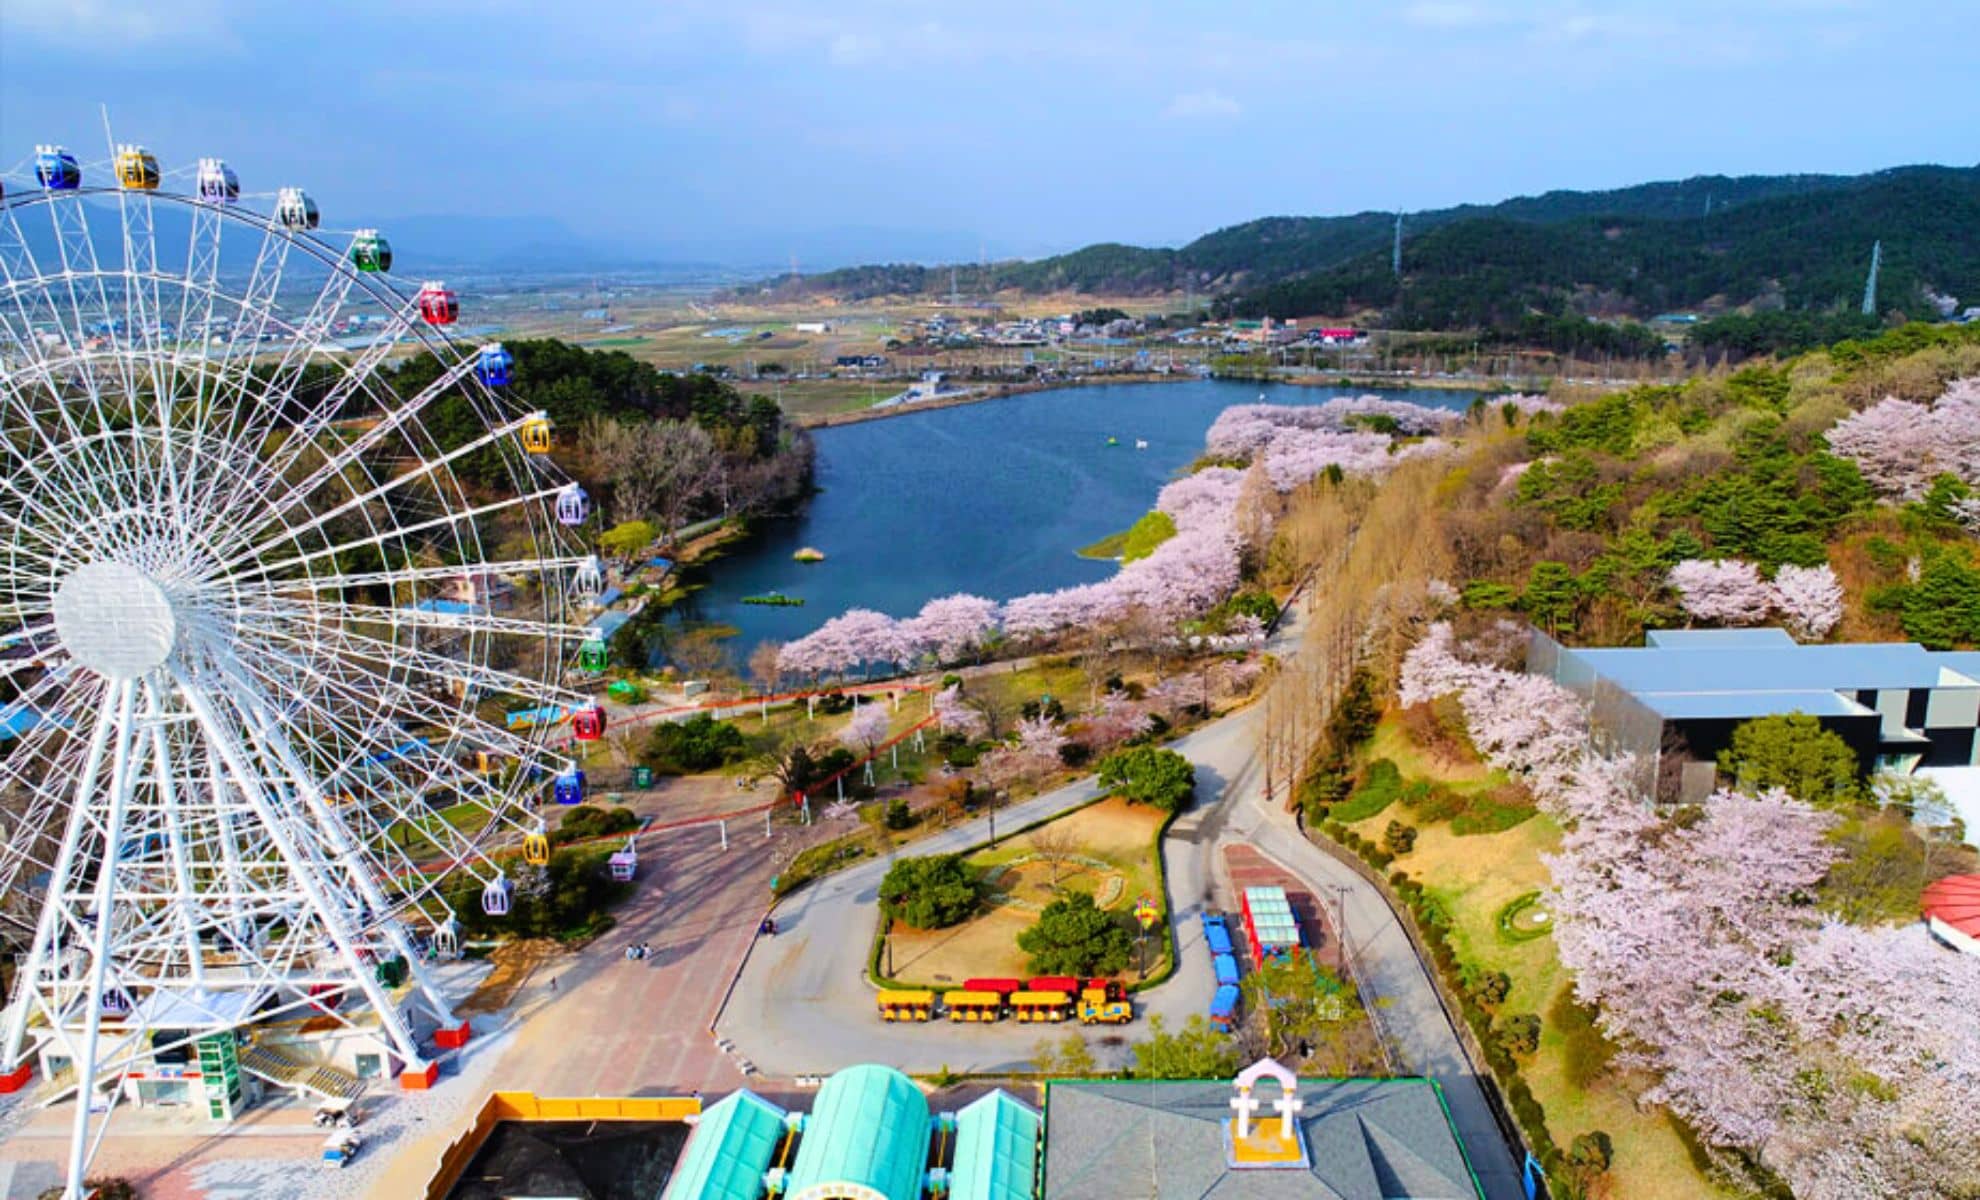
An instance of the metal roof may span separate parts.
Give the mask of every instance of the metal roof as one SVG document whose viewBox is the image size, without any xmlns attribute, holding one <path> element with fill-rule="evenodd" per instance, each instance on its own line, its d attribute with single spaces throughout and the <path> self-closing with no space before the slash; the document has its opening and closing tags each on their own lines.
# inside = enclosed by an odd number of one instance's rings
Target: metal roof
<svg viewBox="0 0 1980 1200">
<path fill-rule="evenodd" d="M 1954 686 L 1980 687 L 1980 681 L 1949 670 L 1936 656 L 1914 643 L 1880 643 L 1767 647 L 1733 646 L 1659 647 L 1565 650 L 1562 657 L 1583 665 L 1640 698 L 1653 693 L 1671 693 L 1844 690 Z"/>
<path fill-rule="evenodd" d="M 1250 918 L 1252 930 L 1261 948 L 1275 948 L 1301 945 L 1297 921 L 1283 887 L 1254 887 L 1245 889 L 1245 905 Z"/>
<path fill-rule="evenodd" d="M 1936 919 L 1969 937 L 1980 938 L 1980 875 L 1963 875 L 1942 878 L 1924 889 L 1921 905 L 1925 916 Z"/>
<path fill-rule="evenodd" d="M 1667 719 L 1741 719 L 1778 714 L 1801 713 L 1814 716 L 1876 716 L 1874 711 L 1834 691 L 1809 690 L 1757 691 L 1729 692 L 1663 692 L 1639 694 L 1637 698 L 1657 714 Z"/>
<path fill-rule="evenodd" d="M 1645 637 L 1646 647 L 1668 649 L 1722 649 L 1732 647 L 1791 647 L 1797 644 L 1786 630 L 1776 627 L 1738 629 L 1688 629 L 1647 631 Z"/>
<path fill-rule="evenodd" d="M 757 1200 L 763 1193 L 763 1178 L 785 1133 L 785 1110 L 742 1088 L 703 1111 L 663 1194 L 664 1200 Z"/>
<path fill-rule="evenodd" d="M 1045 1194 L 1056 1200 L 1202 1200 L 1389 1200 L 1401 1196 L 1469 1200 L 1481 1197 L 1435 1082 L 1423 1079 L 1371 1080 L 1301 1080 L 1297 1091 L 1304 1106 L 1297 1121 L 1311 1160 L 1307 1169 L 1236 1169 L 1229 1164 L 1224 1132 L 1234 1088 L 1228 1081 L 1053 1081 L 1048 1091 Z"/>
<path fill-rule="evenodd" d="M 926 1098 L 907 1077 L 892 1067 L 866 1063 L 837 1071 L 820 1087 L 784 1192 L 790 1200 L 919 1200 L 931 1133 Z"/>
<path fill-rule="evenodd" d="M 956 1147 L 950 1177 L 950 1200 L 1032 1200 L 1042 1119 L 1039 1113 L 999 1088 L 960 1110 L 956 1120 Z"/>
</svg>

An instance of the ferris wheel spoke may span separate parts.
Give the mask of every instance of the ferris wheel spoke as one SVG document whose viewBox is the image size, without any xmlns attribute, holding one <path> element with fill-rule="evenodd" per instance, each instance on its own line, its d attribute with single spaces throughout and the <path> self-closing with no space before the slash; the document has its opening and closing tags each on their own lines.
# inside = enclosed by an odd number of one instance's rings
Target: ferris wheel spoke
<svg viewBox="0 0 1980 1200">
<path fill-rule="evenodd" d="M 222 564 L 222 570 L 250 558 L 256 558 L 271 550 L 281 542 L 314 530 L 350 512 L 361 509 L 412 483 L 428 479 L 465 458 L 514 435 L 533 418 L 524 417 L 515 419 L 446 453 L 423 461 L 415 469 L 398 474 L 299 525 L 286 528 L 277 538 L 263 541 Z M 288 506 L 271 506 L 270 517 L 280 516 Z"/>
<path fill-rule="evenodd" d="M 241 581 L 240 590 L 282 594 L 300 591 L 318 592 L 344 589 L 386 586 L 394 588 L 432 582 L 457 582 L 492 576 L 501 577 L 536 574 L 550 576 L 581 569 L 591 564 L 590 556 L 567 556 L 536 559 L 499 561 L 456 566 L 411 567 L 395 570 L 314 575 L 280 580 L 257 579 Z"/>
<path fill-rule="evenodd" d="M 278 618 L 295 618 L 315 622 L 387 626 L 394 629 L 429 630 L 582 642 L 595 636 L 588 628 L 473 612 L 458 613 L 416 608 L 397 608 L 341 602 L 321 602 L 290 596 L 274 600 L 267 608 L 244 607 L 240 610 Z"/>
<path fill-rule="evenodd" d="M 528 679 L 476 663 L 462 662 L 428 650 L 374 638 L 343 626 L 303 619 L 274 622 L 253 626 L 256 630 L 305 647 L 320 644 L 313 639 L 327 638 L 337 643 L 338 650 L 378 664 L 406 667 L 433 681 L 460 681 L 483 691 L 540 697 L 572 709 L 588 706 L 592 698 L 542 681 Z"/>
<path fill-rule="evenodd" d="M 558 487 L 549 487 L 525 494 L 494 501 L 413 524 L 394 528 L 388 531 L 269 563 L 254 565 L 251 569 L 227 576 L 224 581 L 232 583 L 278 575 L 282 571 L 302 566 L 367 546 L 383 554 L 387 541 L 400 541 L 413 535 L 443 528 L 458 529 L 464 522 L 470 524 L 483 517 L 505 512 L 554 498 L 562 489 Z"/>
<path fill-rule="evenodd" d="M 343 478 L 354 465 L 416 419 L 431 404 L 472 372 L 474 362 L 464 359 L 451 364 L 439 377 L 409 398 L 403 399 L 349 442 L 325 455 L 325 460 L 300 482 L 288 488 L 282 499 L 269 505 L 270 517 L 285 514 L 334 479 Z M 336 409 L 332 408 L 319 426 L 299 422 L 271 460 L 267 484 L 253 499 L 266 500 L 274 489 L 274 481 L 279 480 L 309 452 L 318 436 L 329 431 Z M 526 423 L 527 419 L 511 424 L 512 429 Z"/>
</svg>

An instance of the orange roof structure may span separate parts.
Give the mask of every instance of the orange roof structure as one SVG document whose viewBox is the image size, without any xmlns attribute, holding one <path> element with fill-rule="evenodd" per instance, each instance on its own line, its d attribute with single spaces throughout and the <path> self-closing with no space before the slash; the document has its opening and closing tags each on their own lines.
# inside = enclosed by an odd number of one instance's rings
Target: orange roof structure
<svg viewBox="0 0 1980 1200">
<path fill-rule="evenodd" d="M 1980 941 L 1980 875 L 1948 876 L 1935 882 L 1923 890 L 1922 903 L 1925 917 L 1937 928 L 1946 928 L 1975 941 Z"/>
</svg>

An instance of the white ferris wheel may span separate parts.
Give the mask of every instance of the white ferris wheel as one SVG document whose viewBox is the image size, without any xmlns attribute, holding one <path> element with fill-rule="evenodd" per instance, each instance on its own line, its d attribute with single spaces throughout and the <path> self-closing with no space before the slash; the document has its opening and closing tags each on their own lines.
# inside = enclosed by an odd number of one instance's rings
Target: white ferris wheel
<svg viewBox="0 0 1980 1200">
<path fill-rule="evenodd" d="M 0 178 L 0 876 L 0 942 L 17 967 L 0 1037 L 0 1091 L 20 1089 L 36 1062 L 55 1065 L 45 1099 L 76 1093 L 69 1189 L 76 1192 L 127 1072 L 170 1039 L 231 1055 L 244 1026 L 287 1018 L 364 1017 L 408 1072 L 432 1074 L 425 1034 L 454 1045 L 468 1036 L 421 959 L 457 934 L 445 896 L 469 895 L 490 914 L 508 911 L 515 864 L 544 862 L 543 792 L 572 802 L 582 777 L 556 746 L 601 735 L 604 712 L 562 684 L 587 634 L 565 615 L 571 599 L 599 590 L 599 567 L 569 528 L 588 519 L 586 496 L 550 465 L 548 422 L 507 398 L 515 363 L 498 344 L 462 350 L 446 338 L 458 301 L 437 282 L 409 294 L 390 284 L 391 246 L 373 229 L 332 234 L 300 188 L 256 197 L 216 158 L 169 173 L 144 148 L 120 145 L 103 165 L 42 145 L 27 166 Z M 498 712 L 521 705 L 544 719 L 513 731 Z"/>
</svg>

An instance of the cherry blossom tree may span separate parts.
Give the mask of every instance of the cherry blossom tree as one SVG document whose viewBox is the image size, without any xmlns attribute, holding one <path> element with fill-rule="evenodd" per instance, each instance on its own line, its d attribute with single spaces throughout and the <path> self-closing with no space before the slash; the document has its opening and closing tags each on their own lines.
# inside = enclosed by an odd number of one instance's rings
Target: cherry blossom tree
<svg viewBox="0 0 1980 1200">
<path fill-rule="evenodd" d="M 1222 529 L 1229 521 L 1243 486 L 1244 472 L 1231 467 L 1209 467 L 1165 485 L 1158 495 L 1155 508 L 1171 517 L 1179 531 L 1206 527 Z"/>
<path fill-rule="evenodd" d="M 837 732 L 838 740 L 848 748 L 861 751 L 869 757 L 876 753 L 879 746 L 888 738 L 891 722 L 885 703 L 871 702 L 857 708 L 846 725 Z"/>
<path fill-rule="evenodd" d="M 1773 590 L 1760 576 L 1755 564 L 1737 560 L 1707 560 L 1691 559 L 1682 561 L 1671 568 L 1667 578 L 1671 587 L 1679 593 L 1681 605 L 1689 615 L 1697 619 L 1727 625 L 1753 624 L 1765 618 L 1775 599 Z"/>
<path fill-rule="evenodd" d="M 933 694 L 931 705 L 932 711 L 938 730 L 943 733 L 951 733 L 970 738 L 981 736 L 987 727 L 986 717 L 963 700 L 960 686 L 951 686 Z"/>
<path fill-rule="evenodd" d="M 1842 619 L 1844 592 L 1832 568 L 1827 563 L 1810 569 L 1789 564 L 1779 567 L 1772 585 L 1774 606 L 1791 632 L 1802 641 L 1820 640 L 1828 635 Z"/>
<path fill-rule="evenodd" d="M 1060 764 L 1059 752 L 1068 739 L 1058 723 L 1048 716 L 1042 714 L 1035 717 L 1023 718 L 1017 723 L 1014 749 L 1018 755 L 1040 773 L 1057 768 Z"/>
<path fill-rule="evenodd" d="M 1956 381 L 1930 406 L 1890 397 L 1848 417 L 1830 429 L 1826 437 L 1833 452 L 1853 462 L 1877 492 L 1902 500 L 1916 500 L 1939 474 L 1953 474 L 1970 484 L 1980 483 L 1980 376 Z"/>
<path fill-rule="evenodd" d="M 1121 691 L 1109 691 L 1103 695 L 1095 708 L 1084 716 L 1085 744 L 1096 750 L 1115 745 L 1147 732 L 1152 726 L 1150 715 L 1144 706 Z"/>
<path fill-rule="evenodd" d="M 998 620 L 998 606 L 994 601 L 964 593 L 954 594 L 929 600 L 914 617 L 900 623 L 900 635 L 913 653 L 931 653 L 941 662 L 953 661 L 978 646 L 996 631 Z"/>
</svg>

